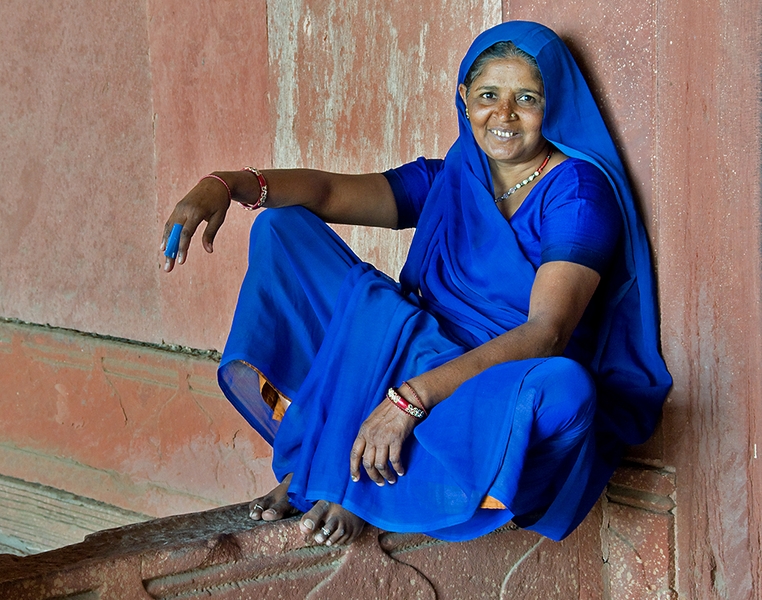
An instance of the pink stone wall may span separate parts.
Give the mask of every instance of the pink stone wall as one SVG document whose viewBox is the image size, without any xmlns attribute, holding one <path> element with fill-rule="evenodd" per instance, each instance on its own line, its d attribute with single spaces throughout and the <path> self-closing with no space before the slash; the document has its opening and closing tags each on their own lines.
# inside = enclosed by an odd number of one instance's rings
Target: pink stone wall
<svg viewBox="0 0 762 600">
<path fill-rule="evenodd" d="M 160 274 L 158 248 L 161 226 L 171 207 L 203 173 L 245 165 L 308 166 L 344 171 L 378 170 L 423 155 L 443 155 L 454 137 L 452 75 L 473 34 L 503 18 L 537 19 L 558 30 L 581 61 L 627 161 L 659 267 L 663 350 L 676 381 L 659 433 L 646 447 L 633 450 L 632 460 L 674 474 L 676 509 L 645 507 L 648 517 L 622 517 L 618 509 L 606 513 L 619 524 L 607 551 L 625 554 L 631 546 L 614 542 L 649 530 L 670 559 L 657 565 L 659 584 L 690 598 L 751 598 L 760 595 L 762 487 L 760 300 L 760 46 L 760 0 L 730 0 L 721 4 L 683 0 L 545 0 L 455 0 L 350 3 L 327 0 L 229 2 L 4 0 L 0 12 L 0 317 L 153 343 L 222 349 L 244 265 L 250 213 L 232 210 L 210 257 L 194 245 L 188 265 L 169 276 Z M 141 512 L 162 515 L 243 500 L 271 485 L 267 449 L 215 391 L 212 360 L 0 322 L 0 473 L 55 486 Z M 400 267 L 410 234 L 340 228 L 362 256 L 395 273 Z"/>
<path fill-rule="evenodd" d="M 0 63 L 0 119 L 3 144 L 0 153 L 0 257 L 0 315 L 131 337 L 144 337 L 160 322 L 155 279 L 149 274 L 156 261 L 154 248 L 147 241 L 155 236 L 155 178 L 147 24 L 144 3 L 126 1 L 109 3 L 87 0 L 80 2 L 7 0 L 0 8 L 0 36 L 3 59 Z"/>
</svg>

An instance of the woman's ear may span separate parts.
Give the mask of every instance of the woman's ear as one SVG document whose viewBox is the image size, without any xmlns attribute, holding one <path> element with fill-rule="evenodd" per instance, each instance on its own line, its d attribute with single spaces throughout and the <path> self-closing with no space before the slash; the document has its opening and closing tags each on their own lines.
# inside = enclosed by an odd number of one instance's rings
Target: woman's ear
<svg viewBox="0 0 762 600">
<path fill-rule="evenodd" d="M 467 89 L 465 85 L 461 83 L 458 88 L 459 93 L 463 101 L 467 106 Z"/>
</svg>

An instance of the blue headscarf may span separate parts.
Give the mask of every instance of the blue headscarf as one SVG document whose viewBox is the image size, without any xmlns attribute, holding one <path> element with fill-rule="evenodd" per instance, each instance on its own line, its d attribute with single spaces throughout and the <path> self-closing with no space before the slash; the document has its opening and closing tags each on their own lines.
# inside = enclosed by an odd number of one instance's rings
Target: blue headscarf
<svg viewBox="0 0 762 600">
<path fill-rule="evenodd" d="M 470 68 L 481 53 L 498 42 L 509 41 L 536 59 L 543 79 L 546 104 L 542 127 L 544 137 L 566 155 L 590 162 L 606 174 L 616 194 L 624 223 L 623 252 L 602 284 L 605 299 L 594 359 L 588 366 L 597 384 L 599 407 L 597 419 L 600 446 L 643 443 L 654 431 L 671 379 L 659 351 L 659 334 L 654 283 L 647 236 L 640 220 L 624 167 L 594 99 L 576 63 L 562 40 L 547 27 L 533 22 L 513 21 L 501 24 L 484 32 L 475 39 L 460 66 L 458 84 L 463 83 Z M 487 157 L 476 142 L 460 95 L 455 92 L 460 136 L 446 156 L 443 171 L 430 192 L 401 277 L 402 284 L 413 290 L 437 277 L 427 277 L 431 248 L 436 245 L 453 277 L 455 289 L 460 285 L 459 272 L 478 273 L 483 250 L 498 239 L 497 227 L 505 226 L 496 220 L 492 179 Z M 535 276 L 534 268 L 527 262 L 512 264 L 510 285 L 531 286 Z M 496 309 L 486 303 L 478 308 L 489 320 Z"/>
</svg>

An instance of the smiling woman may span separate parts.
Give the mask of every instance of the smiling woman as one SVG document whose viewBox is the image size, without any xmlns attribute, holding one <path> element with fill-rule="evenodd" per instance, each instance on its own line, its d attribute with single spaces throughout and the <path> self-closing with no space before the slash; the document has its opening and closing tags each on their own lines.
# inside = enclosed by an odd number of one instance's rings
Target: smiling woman
<svg viewBox="0 0 762 600">
<path fill-rule="evenodd" d="M 537 172 L 531 181 L 535 180 L 547 165 L 548 171 L 568 158 L 557 152 L 554 159 L 549 144 L 542 134 L 542 124 L 545 105 L 544 86 L 538 70 L 523 57 L 510 57 L 517 53 L 514 45 L 505 44 L 505 53 L 509 58 L 494 57 L 481 64 L 480 72 L 475 76 L 465 78 L 472 84 L 462 83 L 459 87 L 459 93 L 466 106 L 466 114 L 471 124 L 474 137 L 478 145 L 488 158 L 496 197 L 503 199 L 514 196 L 502 205 L 504 214 L 509 217 L 516 211 L 528 192 L 527 183 L 520 186 L 526 188 L 518 195 L 516 185 Z M 543 162 L 545 156 L 552 157 Z"/>
<path fill-rule="evenodd" d="M 208 252 L 232 200 L 266 209 L 252 227 L 248 270 L 219 371 L 219 384 L 234 406 L 273 446 L 273 468 L 281 485 L 250 505 L 253 519 L 274 520 L 301 511 L 300 529 L 317 543 L 330 545 L 354 540 L 366 521 L 387 530 L 424 532 L 443 539 L 465 541 L 512 521 L 557 540 L 567 536 L 588 513 L 612 473 L 626 444 L 642 443 L 653 430 L 671 380 L 658 351 L 658 334 L 648 246 L 621 162 L 584 80 L 564 44 L 552 31 L 536 23 L 509 22 L 486 31 L 475 40 L 462 63 L 455 87 L 459 137 L 444 159 L 421 159 L 382 173 L 349 176 L 310 170 L 218 172 L 202 180 L 175 208 L 165 227 L 165 243 L 175 223 L 182 224 L 177 263 L 184 263 L 191 237 L 202 220 L 209 221 L 202 238 Z M 417 229 L 399 283 L 360 260 L 325 222 Z M 169 256 L 164 270 L 171 271 L 177 261 Z"/>
</svg>

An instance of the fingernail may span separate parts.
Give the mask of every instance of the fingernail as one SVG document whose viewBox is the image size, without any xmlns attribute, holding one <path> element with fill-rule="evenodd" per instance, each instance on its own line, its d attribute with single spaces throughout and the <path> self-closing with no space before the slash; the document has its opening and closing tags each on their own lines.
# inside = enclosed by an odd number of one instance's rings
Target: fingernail
<svg viewBox="0 0 762 600">
<path fill-rule="evenodd" d="M 324 544 L 327 546 L 331 546 L 332 544 L 333 543 L 329 540 Z"/>
<path fill-rule="evenodd" d="M 383 482 L 376 482 L 376 484 L 380 487 L 382 487 L 386 484 Z"/>
<path fill-rule="evenodd" d="M 303 522 L 304 526 L 308 528 L 309 530 L 313 530 L 315 525 L 313 521 L 310 519 L 308 519 Z"/>
<path fill-rule="evenodd" d="M 358 477 L 360 476 L 354 476 L 354 474 L 351 478 L 353 482 L 358 482 L 360 478 Z"/>
</svg>

